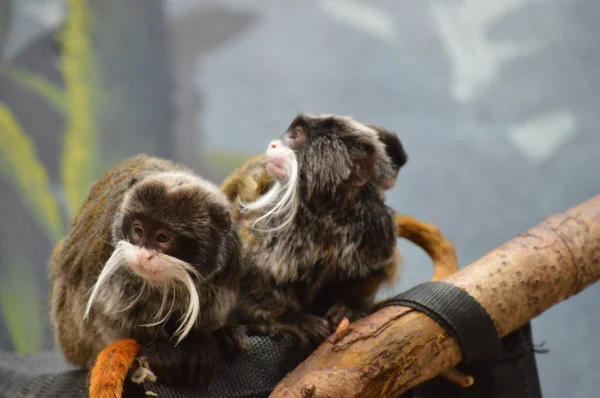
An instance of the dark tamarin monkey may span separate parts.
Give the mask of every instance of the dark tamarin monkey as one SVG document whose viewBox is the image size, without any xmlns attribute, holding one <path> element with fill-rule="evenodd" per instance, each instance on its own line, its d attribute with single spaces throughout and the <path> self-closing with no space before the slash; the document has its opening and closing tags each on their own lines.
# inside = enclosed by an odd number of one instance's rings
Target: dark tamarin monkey
<svg viewBox="0 0 600 398">
<path fill-rule="evenodd" d="M 409 216 L 399 214 L 395 216 L 396 236 L 407 239 L 424 249 L 434 262 L 434 272 L 432 280 L 438 280 L 453 273 L 459 269 L 454 245 L 444 237 L 440 230 L 433 224 L 423 222 Z M 249 203 L 254 202 L 272 188 L 275 180 L 266 168 L 268 158 L 266 154 L 261 154 L 250 159 L 231 174 L 222 183 L 220 188 L 236 206 L 234 212 L 238 217 L 241 207 L 241 203 Z M 406 164 L 408 157 L 400 140 L 396 134 L 382 127 L 374 125 L 367 125 L 376 131 L 380 140 L 383 144 L 391 162 L 391 168 L 384 168 L 382 183 L 379 192 L 383 198 L 385 191 L 392 189 L 395 185 L 400 169 Z M 386 268 L 387 275 L 386 280 L 391 285 L 397 276 L 401 260 L 400 254 L 396 248 L 395 253 L 395 266 Z M 380 284 L 381 279 L 377 277 L 369 281 L 360 281 L 360 286 L 355 286 L 351 289 L 373 289 Z M 334 323 L 341 320 L 342 313 L 338 313 L 333 319 Z M 245 235 L 243 239 L 253 235 Z"/>
<path fill-rule="evenodd" d="M 223 193 L 215 186 L 182 167 L 160 158 L 139 155 L 123 162 L 110 170 L 94 183 L 85 202 L 74 219 L 67 235 L 55 248 L 51 261 L 51 319 L 56 340 L 68 361 L 78 366 L 90 369 L 103 349 L 112 344 L 120 344 L 122 357 L 117 358 L 128 369 L 139 350 L 160 383 L 203 382 L 209 378 L 212 361 L 219 355 L 241 349 L 245 339 L 239 329 L 227 327 L 225 322 L 235 302 L 240 272 L 240 244 L 236 224 L 232 221 L 231 205 Z M 108 389 L 123 381 L 104 380 Z M 102 383 L 92 379 L 91 384 L 102 387 Z M 91 395 L 102 396 L 102 391 L 94 390 Z"/>
<path fill-rule="evenodd" d="M 394 267 L 395 231 L 393 211 L 383 203 L 383 198 L 379 193 L 385 179 L 393 174 L 389 157 L 375 130 L 348 117 L 299 115 L 280 138 L 271 142 L 267 151 L 264 166 L 272 180 L 268 190 L 254 202 L 241 204 L 238 216 L 243 245 L 243 274 L 238 305 L 234 314 L 239 322 L 264 326 L 269 333 L 280 330 L 294 332 L 305 342 L 319 343 L 333 331 L 325 316 L 333 306 L 343 306 L 346 314 L 367 312 L 372 305 L 375 291 L 343 291 L 344 284 L 358 280 L 385 281 L 390 267 Z"/>
<path fill-rule="evenodd" d="M 353 277 L 337 274 L 341 266 L 326 262 L 337 248 L 343 251 L 348 243 L 340 233 L 333 239 L 326 233 L 317 234 L 321 227 L 317 221 L 319 214 L 303 220 L 296 209 L 292 231 L 285 231 L 283 239 L 267 238 L 266 244 L 259 241 L 265 238 L 247 226 L 242 229 L 242 239 L 250 248 L 263 247 L 274 252 L 287 242 L 294 249 L 311 251 L 315 267 L 308 266 L 296 281 L 280 283 L 272 268 L 249 267 L 242 282 L 242 291 L 247 292 L 245 299 L 240 300 L 237 315 L 247 321 L 261 320 L 272 325 L 261 331 L 275 334 L 284 330 L 295 333 L 305 342 L 310 339 L 317 345 L 346 318 L 353 321 L 367 314 L 381 285 L 394 282 L 401 261 L 400 254 L 395 246 L 391 258 L 371 268 L 364 262 L 365 275 Z M 248 222 L 253 219 L 252 215 L 240 214 L 241 205 L 273 193 L 274 185 L 279 185 L 277 194 L 286 197 L 283 175 L 289 173 L 293 179 L 295 170 L 301 166 L 286 166 L 284 159 L 291 156 L 286 148 L 283 156 L 277 156 L 273 151 L 279 143 L 275 140 L 275 147 L 271 144 L 269 153 L 251 158 L 223 181 L 220 188 L 238 208 L 235 214 Z M 454 245 L 446 239 L 435 225 L 423 222 L 406 215 L 396 215 L 394 219 L 395 235 L 409 240 L 423 248 L 434 262 L 433 280 L 438 280 L 458 271 L 458 264 Z M 379 126 L 369 125 L 384 145 L 391 167 L 381 167 L 380 174 L 374 173 L 373 199 L 383 200 L 383 192 L 393 188 L 400 169 L 407 163 L 407 155 L 396 134 Z M 308 139 L 319 134 L 319 128 L 333 128 L 343 126 L 340 130 L 364 129 L 349 118 L 339 118 L 335 127 L 336 117 L 311 118 L 301 115 L 290 126 L 280 139 L 295 151 L 305 146 Z M 314 158 L 304 168 L 313 168 L 300 177 L 319 179 L 319 171 L 327 172 L 330 167 L 338 170 L 348 165 L 341 162 L 332 164 L 332 157 L 322 157 L 317 150 L 303 156 Z M 468 388 L 473 382 L 473 378 L 453 369 L 442 375 L 455 383 Z M 325 208 L 321 220 L 335 228 L 335 221 L 343 220 L 344 214 L 326 214 L 332 208 Z M 309 196 L 307 213 L 311 213 L 310 186 L 301 188 L 300 205 Z M 273 215 L 290 213 L 289 206 L 276 206 Z M 300 241 L 305 237 L 310 238 L 312 246 L 304 248 L 293 243 Z M 323 310 L 328 321 L 329 331 L 322 320 Z M 315 239 L 327 238 L 320 247 Z M 291 322 L 287 325 L 276 325 L 276 321 Z M 293 187 L 291 179 L 287 179 L 287 188 Z M 255 203 L 249 207 L 259 208 L 265 206 Z M 351 215 L 345 222 L 355 222 Z M 312 209 L 319 209 L 318 204 L 313 203 Z M 303 232 L 303 227 L 314 231 Z M 279 267 L 285 267 L 285 262 L 280 262 Z M 385 156 L 381 156 L 381 162 L 385 162 Z M 375 246 L 380 243 L 370 241 Z M 321 151 L 325 144 L 321 142 Z"/>
</svg>

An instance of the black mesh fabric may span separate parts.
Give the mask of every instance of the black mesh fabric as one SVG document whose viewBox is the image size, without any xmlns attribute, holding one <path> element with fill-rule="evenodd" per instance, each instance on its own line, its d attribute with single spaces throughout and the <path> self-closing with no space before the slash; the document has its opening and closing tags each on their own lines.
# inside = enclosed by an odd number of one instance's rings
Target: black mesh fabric
<svg viewBox="0 0 600 398">
<path fill-rule="evenodd" d="M 239 397 L 252 398 L 267 397 L 281 379 L 311 353 L 300 348 L 295 338 L 290 336 L 277 340 L 252 335 L 249 339 L 248 351 L 231 362 L 222 362 L 216 365 L 215 376 L 209 385 L 202 389 L 164 386 L 156 383 L 149 383 L 139 386 L 129 382 L 125 387 L 125 397 L 149 397 L 145 393 L 151 392 L 162 398 L 218 398 Z M 483 366 L 461 364 L 458 368 L 475 377 L 475 384 L 469 388 L 463 389 L 440 377 L 435 378 L 404 394 L 400 398 L 541 398 L 541 394 L 530 327 L 528 323 L 519 330 L 501 339 L 497 360 Z M 86 372 L 69 366 L 58 351 L 29 356 L 0 352 L 0 398 L 41 397 L 87 397 Z M 476 338 L 469 334 L 469 339 Z M 392 299 L 389 304 L 395 304 Z"/>
<path fill-rule="evenodd" d="M 310 354 L 302 351 L 291 337 L 275 342 L 266 338 L 250 337 L 249 352 L 241 356 L 233 363 L 219 365 L 215 378 L 209 386 L 202 390 L 183 388 L 169 388 L 155 383 L 137 387 L 130 382 L 126 387 L 125 398 L 148 397 L 147 391 L 156 393 L 159 398 L 232 397 L 260 398 L 267 396 L 281 379 Z M 463 389 L 440 377 L 435 378 L 403 394 L 401 398 L 542 398 L 530 328 L 528 324 L 519 330 L 502 339 L 499 360 L 490 368 L 481 369 L 460 365 L 460 369 L 475 377 L 475 383 L 472 387 Z M 60 353 L 54 352 L 28 356 L 0 352 L 0 398 L 46 397 L 50 398 L 67 397 L 87 397 L 85 371 L 74 369 L 65 362 Z"/>
<path fill-rule="evenodd" d="M 150 391 L 162 398 L 216 398 L 239 397 L 253 398 L 266 397 L 283 377 L 307 357 L 311 353 L 300 349 L 295 339 L 287 336 L 277 341 L 262 337 L 252 336 L 249 340 L 248 351 L 238 357 L 232 362 L 218 364 L 215 370 L 215 375 L 211 383 L 203 389 L 164 386 L 156 383 L 147 383 L 141 387 L 129 383 L 126 387 L 125 397 L 148 396 L 145 392 Z M 86 386 L 86 372 L 69 366 L 58 351 L 25 356 L 0 351 L 0 397 L 7 398 L 36 397 L 58 398 L 71 397 L 76 398 L 89 396 Z"/>
</svg>

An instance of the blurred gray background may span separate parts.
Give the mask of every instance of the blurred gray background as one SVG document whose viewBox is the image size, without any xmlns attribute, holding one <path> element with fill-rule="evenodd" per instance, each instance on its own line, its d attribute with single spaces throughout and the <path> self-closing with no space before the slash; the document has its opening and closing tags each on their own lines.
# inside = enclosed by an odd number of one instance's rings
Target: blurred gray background
<svg viewBox="0 0 600 398">
<path fill-rule="evenodd" d="M 420 1 L 388 0 L 234 1 L 167 0 L 163 2 L 87 0 L 93 25 L 90 30 L 101 82 L 97 90 L 122 105 L 94 108 L 98 125 L 96 175 L 123 158 L 145 150 L 180 161 L 218 182 L 247 157 L 264 151 L 269 141 L 283 132 L 297 112 L 349 114 L 360 121 L 382 125 L 398 133 L 410 157 L 387 201 L 399 212 L 436 223 L 455 244 L 463 266 L 543 220 L 549 213 L 560 212 L 600 193 L 600 3 L 582 0 L 442 0 Z M 600 288 L 598 284 L 554 307 L 533 321 L 534 342 L 551 351 L 537 357 L 544 397 L 597 397 L 600 390 Z M 0 49 L 3 63 L 41 74 L 61 87 L 67 85 L 61 75 L 54 36 L 70 13 L 65 3 L 57 0 L 0 0 Z M 36 102 L 31 93 L 6 74 L 0 77 L 0 100 L 12 109 L 35 145 L 42 164 L 47 168 L 53 194 L 65 214 L 65 200 L 60 192 L 59 147 L 68 115 L 61 118 Z M 382 298 L 431 278 L 431 265 L 425 254 L 407 242 L 398 242 L 405 264 L 396 290 L 381 293 Z M 33 221 L 26 227 L 3 226 L 0 232 L 0 279 L 14 263 L 14 250 L 26 235 L 40 229 Z M 43 303 L 47 287 L 47 260 L 54 241 L 41 235 L 35 253 L 21 254 L 36 269 L 31 283 L 42 293 L 34 297 Z M 8 181 L 16 170 L 4 161 L 5 180 L 0 180 L 3 217 L 32 212 L 21 205 L 18 189 Z M 45 320 L 40 327 L 39 349 L 52 349 L 52 339 Z M 14 335 L 19 326 L 7 326 L 6 317 L 0 320 L 0 336 Z M 17 345 L 5 336 L 0 347 L 9 350 Z M 1 295 L 5 316 L 14 305 Z M 16 297 L 15 302 L 26 302 L 32 298 Z"/>
</svg>

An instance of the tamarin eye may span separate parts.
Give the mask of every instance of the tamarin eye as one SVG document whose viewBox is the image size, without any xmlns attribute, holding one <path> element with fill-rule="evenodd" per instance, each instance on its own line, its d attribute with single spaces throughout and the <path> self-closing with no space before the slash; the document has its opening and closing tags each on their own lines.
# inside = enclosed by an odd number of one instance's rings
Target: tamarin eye
<svg viewBox="0 0 600 398">
<path fill-rule="evenodd" d="M 297 127 L 296 126 L 289 134 L 289 138 L 293 140 L 297 139 L 300 134 L 299 128 Z"/>
<path fill-rule="evenodd" d="M 156 237 L 156 241 L 160 242 L 161 243 L 165 243 L 169 241 L 170 239 L 171 238 L 167 235 L 163 233 L 161 233 Z"/>
<path fill-rule="evenodd" d="M 133 233 L 138 237 L 142 237 L 143 235 L 143 229 L 141 227 L 137 226 L 136 225 L 133 229 Z"/>
<path fill-rule="evenodd" d="M 306 134 L 302 127 L 298 126 L 291 130 L 286 133 L 283 137 L 283 142 L 292 149 L 296 150 L 300 148 L 304 145 L 307 138 Z"/>
</svg>

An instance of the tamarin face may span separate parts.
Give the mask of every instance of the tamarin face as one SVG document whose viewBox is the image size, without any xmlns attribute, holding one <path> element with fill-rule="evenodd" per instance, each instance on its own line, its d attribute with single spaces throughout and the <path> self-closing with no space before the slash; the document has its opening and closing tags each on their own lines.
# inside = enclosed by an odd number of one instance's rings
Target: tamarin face
<svg viewBox="0 0 600 398">
<path fill-rule="evenodd" d="M 129 190 L 125 196 L 112 226 L 112 243 L 116 248 L 98 278 L 88 304 L 88 310 L 98 292 L 111 279 L 126 283 L 129 278 L 137 278 L 149 287 L 169 294 L 174 288 L 187 293 L 189 303 L 180 332 L 184 335 L 191 329 L 198 315 L 200 306 L 199 285 L 216 270 L 224 266 L 230 255 L 239 252 L 239 243 L 232 231 L 232 222 L 229 204 L 223 194 L 207 182 L 193 175 L 182 172 L 157 173 L 140 181 L 131 181 Z"/>
<path fill-rule="evenodd" d="M 390 162 L 382 152 L 377 131 L 348 117 L 331 115 L 315 116 L 301 114 L 295 118 L 288 128 L 278 139 L 271 142 L 267 150 L 268 163 L 267 167 L 270 173 L 279 181 L 285 181 L 293 177 L 293 169 L 298 168 L 298 183 L 305 198 L 334 194 L 338 191 L 359 189 L 369 182 L 374 181 L 382 175 L 382 170 L 390 167 Z"/>
<path fill-rule="evenodd" d="M 277 139 L 272 141 L 267 148 L 267 169 L 276 181 L 271 190 L 253 203 L 244 205 L 247 210 L 267 210 L 255 223 L 277 217 L 276 227 L 268 230 L 278 229 L 292 222 L 299 202 L 316 207 L 320 206 L 324 203 L 339 204 L 362 195 L 374 197 L 376 192 L 380 192 L 386 181 L 395 178 L 392 162 L 378 133 L 374 128 L 358 122 L 347 116 L 327 115 L 315 116 L 300 114 L 292 122 L 284 133 Z"/>
<path fill-rule="evenodd" d="M 159 282 L 167 280 L 172 269 L 183 262 L 190 269 L 201 274 L 210 273 L 218 263 L 214 248 L 220 246 L 222 240 L 231 226 L 231 216 L 226 204 L 220 202 L 214 196 L 213 192 L 198 188 L 198 183 L 194 177 L 185 174 L 165 173 L 134 184 L 124 200 L 118 222 L 113 231 L 113 240 L 116 245 L 120 241 L 127 242 L 131 256 L 129 265 L 140 277 Z"/>
</svg>

